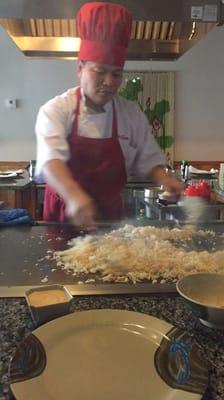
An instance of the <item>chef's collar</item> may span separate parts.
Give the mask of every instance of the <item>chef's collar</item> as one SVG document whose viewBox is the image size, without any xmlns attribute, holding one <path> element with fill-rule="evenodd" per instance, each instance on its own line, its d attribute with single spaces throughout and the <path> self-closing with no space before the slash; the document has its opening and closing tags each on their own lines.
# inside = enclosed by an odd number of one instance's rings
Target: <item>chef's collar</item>
<svg viewBox="0 0 224 400">
<path fill-rule="evenodd" d="M 94 114 L 94 113 L 98 114 L 102 113 L 107 112 L 111 109 L 112 105 L 112 100 L 111 100 L 105 104 L 102 108 L 103 111 L 99 112 L 95 111 L 87 106 L 86 103 L 86 97 L 84 93 L 82 86 L 80 89 L 82 103 L 83 105 L 83 111 L 90 114 Z"/>
</svg>

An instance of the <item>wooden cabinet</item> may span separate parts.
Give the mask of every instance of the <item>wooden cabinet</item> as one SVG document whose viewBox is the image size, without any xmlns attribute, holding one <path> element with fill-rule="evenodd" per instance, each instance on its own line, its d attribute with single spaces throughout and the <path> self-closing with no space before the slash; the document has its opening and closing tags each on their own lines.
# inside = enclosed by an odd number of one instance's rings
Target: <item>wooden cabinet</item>
<svg viewBox="0 0 224 400">
<path fill-rule="evenodd" d="M 210 170 L 211 168 L 218 169 L 220 168 L 220 165 L 221 161 L 196 161 L 188 160 L 189 165 L 191 165 L 196 168 L 203 170 L 211 171 Z M 174 161 L 174 169 L 179 170 L 180 170 L 181 161 Z"/>
<path fill-rule="evenodd" d="M 24 169 L 24 177 L 18 181 L 19 190 L 17 190 L 17 185 L 16 180 L 4 179 L 0 179 L 0 201 L 4 201 L 4 208 L 21 208 L 23 200 L 22 199 L 22 194 L 21 190 L 23 189 L 27 193 L 26 187 L 29 182 L 29 178 L 28 173 L 26 169 L 29 163 L 25 161 L 17 162 L 13 162 L 5 161 L 7 162 L 0 161 L 0 170 L 12 170 L 12 171 L 20 169 Z M 24 180 L 26 176 L 26 181 Z"/>
<path fill-rule="evenodd" d="M 16 200 L 16 196 L 15 191 L 7 190 L 1 190 L 0 193 L 0 201 L 3 201 L 4 205 L 4 208 L 15 208 Z"/>
<path fill-rule="evenodd" d="M 15 178 L 9 179 L 0 179 L 0 203 L 2 200 L 4 209 L 17 208 L 23 208 L 27 210 L 31 215 L 34 220 L 42 218 L 42 211 L 40 206 L 38 203 L 38 197 L 39 199 L 38 190 L 39 190 L 34 183 L 30 180 L 29 169 L 29 162 L 25 161 L 19 162 L 0 162 L 0 170 L 10 170 L 15 171 L 19 169 L 23 169 L 23 173 L 19 175 Z"/>
<path fill-rule="evenodd" d="M 27 210 L 31 215 L 34 220 L 41 220 L 42 218 L 43 204 L 43 200 L 44 188 L 38 188 L 35 184 L 31 183 L 28 187 L 23 190 L 17 190 L 9 189 L 11 190 L 4 189 L 0 190 L 0 201 L 4 202 L 3 209 L 16 208 L 23 208 Z"/>
</svg>

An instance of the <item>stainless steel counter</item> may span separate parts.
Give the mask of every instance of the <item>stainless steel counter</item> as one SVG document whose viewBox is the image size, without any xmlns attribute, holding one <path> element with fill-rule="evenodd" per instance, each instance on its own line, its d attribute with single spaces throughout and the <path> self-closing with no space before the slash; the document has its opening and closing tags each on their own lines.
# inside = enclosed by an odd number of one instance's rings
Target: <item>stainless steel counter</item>
<svg viewBox="0 0 224 400">
<path fill-rule="evenodd" d="M 134 195 L 135 197 L 135 202 L 136 214 L 142 207 L 145 211 L 144 213 L 146 218 L 153 219 L 166 220 L 170 220 L 183 221 L 186 217 L 185 212 L 183 207 L 177 203 L 172 204 L 160 202 L 158 198 L 154 197 L 146 196 L 144 190 L 136 190 Z M 216 204 L 211 201 L 206 204 L 202 218 L 201 216 L 203 222 L 214 221 L 224 221 L 224 204 Z"/>
</svg>

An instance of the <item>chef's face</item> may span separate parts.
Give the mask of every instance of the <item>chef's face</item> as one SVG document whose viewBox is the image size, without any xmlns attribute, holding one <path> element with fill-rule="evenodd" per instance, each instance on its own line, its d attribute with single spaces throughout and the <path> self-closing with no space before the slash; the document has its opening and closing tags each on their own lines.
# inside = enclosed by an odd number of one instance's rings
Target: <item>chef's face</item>
<svg viewBox="0 0 224 400">
<path fill-rule="evenodd" d="M 116 66 L 104 65 L 88 61 L 84 62 L 82 61 L 78 61 L 78 74 L 80 81 L 81 86 L 83 89 L 84 93 L 91 101 L 97 105 L 103 106 L 113 98 L 120 86 L 122 81 L 122 68 Z"/>
</svg>

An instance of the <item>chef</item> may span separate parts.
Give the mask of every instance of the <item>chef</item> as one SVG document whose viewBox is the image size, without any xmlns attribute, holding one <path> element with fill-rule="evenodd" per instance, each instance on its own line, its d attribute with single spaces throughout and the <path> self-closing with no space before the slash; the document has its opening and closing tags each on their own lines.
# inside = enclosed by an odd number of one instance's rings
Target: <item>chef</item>
<svg viewBox="0 0 224 400">
<path fill-rule="evenodd" d="M 81 40 L 81 44 L 77 64 L 77 72 L 80 82 L 80 86 L 72 88 L 66 92 L 52 99 L 40 108 L 36 121 L 37 155 L 36 177 L 46 182 L 43 217 L 45 221 L 71 221 L 75 226 L 94 227 L 97 220 L 119 220 L 125 216 L 121 197 L 121 193 L 126 183 L 129 175 L 136 175 L 150 178 L 160 184 L 164 185 L 167 190 L 177 193 L 181 191 L 181 183 L 166 173 L 164 167 L 166 159 L 151 133 L 151 129 L 145 116 L 137 104 L 120 97 L 117 93 L 122 81 L 122 74 L 131 32 L 132 19 L 127 9 L 117 4 L 111 3 L 92 2 L 84 4 L 80 9 L 76 18 L 77 30 Z"/>
</svg>

